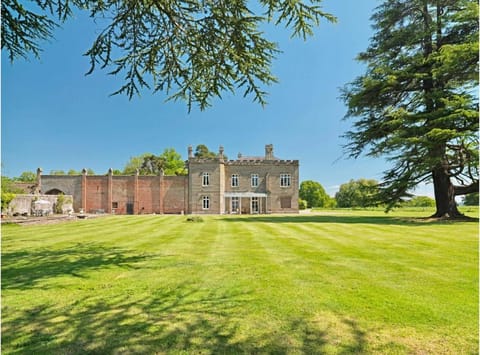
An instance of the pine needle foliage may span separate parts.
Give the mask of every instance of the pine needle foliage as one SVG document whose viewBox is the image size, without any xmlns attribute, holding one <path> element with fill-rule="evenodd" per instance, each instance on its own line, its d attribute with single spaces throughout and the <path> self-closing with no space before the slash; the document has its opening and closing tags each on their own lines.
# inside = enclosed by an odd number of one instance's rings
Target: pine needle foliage
<svg viewBox="0 0 480 355">
<path fill-rule="evenodd" d="M 312 35 L 322 19 L 332 22 L 336 21 L 335 17 L 323 11 L 320 5 L 322 0 L 284 0 L 280 1 L 262 0 L 254 2 L 243 0 L 107 0 L 101 1 L 79 0 L 35 0 L 30 9 L 19 0 L 4 0 L 2 4 L 2 49 L 6 50 L 11 61 L 21 57 L 27 58 L 30 53 L 38 57 L 41 51 L 41 42 L 52 37 L 55 28 L 70 17 L 76 9 L 87 10 L 95 21 L 103 26 L 91 47 L 85 54 L 90 60 L 89 75 L 98 69 L 106 69 L 110 75 L 122 75 L 125 83 L 112 94 L 124 94 L 131 98 L 140 94 L 143 89 L 166 93 L 169 100 L 186 102 L 189 110 L 196 104 L 203 110 L 210 106 L 214 97 L 221 98 L 224 92 L 243 91 L 243 96 L 252 96 L 255 101 L 265 106 L 267 93 L 264 88 L 278 81 L 270 70 L 273 59 L 279 52 L 278 44 L 268 39 L 262 29 L 268 23 L 284 26 L 290 30 L 292 36 L 306 39 Z"/>
<path fill-rule="evenodd" d="M 386 156 L 394 166 L 385 172 L 382 185 L 382 198 L 391 208 L 421 182 L 433 182 L 437 209 L 436 217 L 459 216 L 454 197 L 478 191 L 478 49 L 478 2 L 473 0 L 388 0 L 376 8 L 372 17 L 375 33 L 368 48 L 358 56 L 358 60 L 367 65 L 366 73 L 344 87 L 342 96 L 348 107 L 346 118 L 354 120 L 352 129 L 344 135 L 349 140 L 345 147 L 348 155 L 355 158 L 363 154 L 374 157 Z"/>
</svg>

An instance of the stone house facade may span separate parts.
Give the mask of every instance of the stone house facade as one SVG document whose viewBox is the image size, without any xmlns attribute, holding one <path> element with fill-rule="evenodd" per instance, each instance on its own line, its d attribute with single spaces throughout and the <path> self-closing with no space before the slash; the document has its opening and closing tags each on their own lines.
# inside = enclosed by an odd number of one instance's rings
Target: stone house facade
<svg viewBox="0 0 480 355">
<path fill-rule="evenodd" d="M 96 175 L 88 176 L 85 168 L 80 176 L 43 175 L 40 168 L 37 172 L 37 184 L 39 192 L 49 195 L 62 193 L 73 196 L 73 207 L 76 212 L 82 210 L 88 213 L 100 212 L 122 214 L 148 214 L 152 213 L 163 214 L 178 213 L 199 214 L 239 214 L 298 213 L 299 167 L 299 160 L 282 160 L 273 156 L 273 145 L 267 145 L 263 157 L 246 157 L 240 156 L 235 160 L 226 160 L 221 146 L 217 158 L 201 159 L 194 157 L 192 147 L 188 147 L 187 176 L 141 176 L 137 174 L 132 176 L 114 176 L 111 168 L 105 176 Z"/>
</svg>

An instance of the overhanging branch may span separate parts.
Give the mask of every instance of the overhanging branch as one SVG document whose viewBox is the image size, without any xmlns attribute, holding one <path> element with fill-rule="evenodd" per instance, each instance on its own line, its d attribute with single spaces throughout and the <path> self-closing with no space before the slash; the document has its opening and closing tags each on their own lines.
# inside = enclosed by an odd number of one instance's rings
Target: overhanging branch
<svg viewBox="0 0 480 355">
<path fill-rule="evenodd" d="M 454 194 L 455 196 L 464 195 L 472 193 L 479 192 L 479 186 L 478 181 L 475 181 L 475 182 L 469 185 L 461 186 L 454 186 Z"/>
</svg>

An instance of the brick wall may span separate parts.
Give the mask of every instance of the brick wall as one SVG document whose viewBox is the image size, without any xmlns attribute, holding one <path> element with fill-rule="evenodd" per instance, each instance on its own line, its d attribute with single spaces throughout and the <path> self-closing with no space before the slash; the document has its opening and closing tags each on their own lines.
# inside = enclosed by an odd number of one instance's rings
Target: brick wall
<svg viewBox="0 0 480 355">
<path fill-rule="evenodd" d="M 134 204 L 134 176 L 113 176 L 112 179 L 112 204 L 115 204 L 116 207 L 111 206 L 117 214 L 127 214 L 127 204 Z"/>
<path fill-rule="evenodd" d="M 111 198 L 108 197 L 109 192 L 108 187 L 108 176 L 86 176 L 86 212 L 93 212 L 99 209 L 109 213 L 112 209 L 118 214 L 126 214 L 179 213 L 185 210 L 185 185 L 186 177 L 144 176 L 111 176 Z"/>
<path fill-rule="evenodd" d="M 161 177 L 157 176 L 138 176 L 138 195 L 136 199 L 138 202 L 138 213 L 142 214 L 161 213 L 161 206 L 160 201 L 161 197 L 160 192 L 161 181 Z"/>
<path fill-rule="evenodd" d="M 90 213 L 94 213 L 100 211 L 107 212 L 108 206 L 107 202 L 108 200 L 108 176 L 87 176 L 86 193 L 86 197 L 85 212 Z"/>
<path fill-rule="evenodd" d="M 78 212 L 82 207 L 82 176 L 71 176 L 49 175 L 42 175 L 40 184 L 39 188 L 40 188 L 42 194 L 48 194 L 52 190 L 56 189 L 61 191 L 66 195 L 73 195 L 73 207 L 74 211 Z"/>
<path fill-rule="evenodd" d="M 187 176 L 164 176 L 162 181 L 163 203 L 163 213 L 185 213 L 187 210 L 187 186 L 188 180 Z"/>
</svg>

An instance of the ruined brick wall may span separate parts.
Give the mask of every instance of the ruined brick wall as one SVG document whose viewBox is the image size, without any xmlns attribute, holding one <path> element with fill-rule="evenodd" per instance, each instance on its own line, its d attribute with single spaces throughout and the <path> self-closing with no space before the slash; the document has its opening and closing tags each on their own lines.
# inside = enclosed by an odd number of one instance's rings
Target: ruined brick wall
<svg viewBox="0 0 480 355">
<path fill-rule="evenodd" d="M 60 190 L 64 195 L 73 195 L 73 208 L 76 213 L 82 208 L 82 176 L 72 176 L 50 175 L 42 175 L 39 185 L 40 192 L 43 194 L 49 194 L 53 190 Z"/>
<path fill-rule="evenodd" d="M 35 214 L 34 202 L 38 200 L 45 200 L 50 202 L 51 213 L 55 213 L 56 206 L 58 199 L 58 195 L 49 195 L 27 194 L 17 194 L 14 198 L 10 203 L 7 210 L 7 215 L 24 214 L 31 215 Z M 73 202 L 73 196 L 69 195 L 64 195 L 64 201 L 62 205 L 62 213 L 65 214 L 71 212 L 73 209 L 72 200 Z"/>
<path fill-rule="evenodd" d="M 35 194 L 35 192 L 37 188 L 36 182 L 22 182 L 14 181 L 13 183 L 13 187 L 16 189 L 23 191 L 22 193 L 25 194 Z"/>
</svg>

